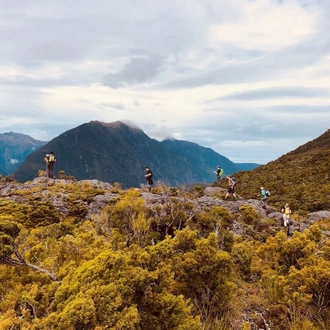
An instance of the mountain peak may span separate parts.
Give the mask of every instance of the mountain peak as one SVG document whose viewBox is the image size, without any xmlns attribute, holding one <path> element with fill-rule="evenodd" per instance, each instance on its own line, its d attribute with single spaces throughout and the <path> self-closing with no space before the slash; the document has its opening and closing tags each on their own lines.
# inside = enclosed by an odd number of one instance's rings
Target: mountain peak
<svg viewBox="0 0 330 330">
<path fill-rule="evenodd" d="M 319 150 L 328 150 L 330 145 L 330 129 L 327 130 L 327 131 L 318 137 L 312 140 L 292 151 L 287 154 L 290 155 L 294 155 L 302 153 L 311 152 L 315 152 Z"/>
<path fill-rule="evenodd" d="M 132 131 L 135 132 L 141 132 L 142 130 L 137 126 L 131 122 L 129 121 L 118 121 L 107 123 L 96 120 L 94 121 L 90 121 L 90 124 L 99 124 L 105 127 L 111 128 L 114 129 L 120 129 L 127 128 Z"/>
<path fill-rule="evenodd" d="M 178 141 L 171 135 L 169 136 L 168 136 L 162 141 Z"/>
</svg>

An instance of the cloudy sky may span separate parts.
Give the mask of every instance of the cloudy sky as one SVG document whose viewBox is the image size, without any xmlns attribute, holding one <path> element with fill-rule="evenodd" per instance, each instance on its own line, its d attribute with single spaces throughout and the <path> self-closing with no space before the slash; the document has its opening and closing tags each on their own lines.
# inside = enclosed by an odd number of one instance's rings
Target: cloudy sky
<svg viewBox="0 0 330 330">
<path fill-rule="evenodd" d="M 60 0 L 0 0 L 0 133 L 11 131 L 27 134 L 39 140 L 49 140 L 70 129 L 92 120 L 110 122 L 121 120 L 135 124 L 151 137 L 160 140 L 168 136 L 197 143 L 211 148 L 235 162 L 248 162 L 267 163 L 324 133 L 330 126 L 330 0 Z"/>
</svg>

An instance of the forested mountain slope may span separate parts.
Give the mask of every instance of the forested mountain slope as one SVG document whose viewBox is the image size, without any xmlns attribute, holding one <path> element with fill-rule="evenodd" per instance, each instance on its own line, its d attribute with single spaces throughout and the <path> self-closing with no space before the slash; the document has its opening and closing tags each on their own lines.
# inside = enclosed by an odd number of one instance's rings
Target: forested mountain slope
<svg viewBox="0 0 330 330">
<path fill-rule="evenodd" d="M 274 161 L 248 172 L 244 172 L 236 173 L 240 184 L 236 187 L 240 194 L 246 198 L 251 198 L 259 195 L 259 189 L 261 185 L 270 190 L 272 194 L 269 200 L 279 207 L 284 203 L 288 201 L 296 211 L 310 212 L 319 210 L 330 209 L 330 129 L 319 137 L 309 142 L 286 154 Z"/>
<path fill-rule="evenodd" d="M 47 143 L 43 141 L 36 140 L 29 136 L 24 134 L 11 132 L 7 132 L 0 135 L 0 174 L 3 176 L 13 173 L 25 159 L 27 155 L 33 152 L 41 147 Z"/>
<path fill-rule="evenodd" d="M 55 167 L 55 175 L 62 170 L 78 179 L 97 179 L 110 182 L 117 182 L 126 187 L 139 187 L 144 181 L 144 172 L 145 166 L 149 166 L 153 172 L 155 181 L 159 180 L 171 185 L 180 185 L 199 182 L 213 182 L 215 177 L 213 172 L 217 165 L 221 165 L 227 174 L 233 173 L 238 169 L 233 162 L 209 148 L 206 148 L 190 142 L 173 140 L 160 142 L 147 136 L 141 129 L 127 125 L 121 122 L 103 123 L 95 121 L 81 125 L 58 136 L 37 151 L 29 155 L 25 161 L 14 174 L 16 179 L 23 182 L 36 178 L 39 169 L 44 169 L 43 156 L 51 151 L 55 153 L 57 160 Z"/>
</svg>

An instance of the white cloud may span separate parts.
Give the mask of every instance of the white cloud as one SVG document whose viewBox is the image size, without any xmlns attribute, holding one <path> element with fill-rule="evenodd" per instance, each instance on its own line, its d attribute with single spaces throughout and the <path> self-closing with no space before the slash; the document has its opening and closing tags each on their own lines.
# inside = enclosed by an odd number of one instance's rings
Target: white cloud
<svg viewBox="0 0 330 330">
<path fill-rule="evenodd" d="M 169 0 L 164 2 L 123 0 L 106 1 L 100 0 L 97 4 L 84 0 L 78 2 L 39 0 L 34 1 L 12 0 L 0 0 L 0 122 L 2 129 L 25 133 L 42 140 L 49 140 L 66 130 L 92 120 L 108 122 L 119 120 L 130 120 L 152 137 L 160 139 L 170 136 L 195 142 L 211 148 L 235 161 L 264 162 L 272 160 L 328 130 L 330 98 L 330 44 L 329 27 L 330 4 L 324 0 L 256 0 L 252 1 L 230 0 L 181 1 Z"/>
<path fill-rule="evenodd" d="M 222 24 L 216 26 L 211 29 L 211 40 L 218 43 L 225 43 L 232 44 L 245 49 L 261 50 L 266 52 L 275 51 L 297 43 L 304 38 L 314 33 L 316 28 L 316 14 L 307 10 L 306 8 L 301 7 L 298 1 L 286 1 L 280 2 L 276 0 L 258 0 L 246 2 L 235 1 L 238 14 Z"/>
<path fill-rule="evenodd" d="M 10 159 L 10 163 L 13 165 L 18 163 L 20 161 L 16 159 Z"/>
</svg>

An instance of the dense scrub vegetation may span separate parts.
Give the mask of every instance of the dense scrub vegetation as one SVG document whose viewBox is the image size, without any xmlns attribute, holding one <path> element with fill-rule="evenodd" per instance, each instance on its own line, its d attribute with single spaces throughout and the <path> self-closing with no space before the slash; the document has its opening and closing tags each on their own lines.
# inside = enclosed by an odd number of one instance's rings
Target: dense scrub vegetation
<svg viewBox="0 0 330 330">
<path fill-rule="evenodd" d="M 0 329 L 66 330 L 109 329 L 177 330 L 212 329 L 216 330 L 261 328 L 302 330 L 330 328 L 330 242 L 325 234 L 330 228 L 330 219 L 314 224 L 303 232 L 295 232 L 292 238 L 288 239 L 285 231 L 269 219 L 262 219 L 251 205 L 242 205 L 236 214 L 221 206 L 205 207 L 196 211 L 193 204 L 204 192 L 199 187 L 190 192 L 159 186 L 153 190 L 154 195 L 161 196 L 163 203 L 152 203 L 147 195 L 143 197 L 140 190 L 132 189 L 124 191 L 117 186 L 108 191 L 91 185 L 67 181 L 43 185 L 26 190 L 16 190 L 15 195 L 22 199 L 20 203 L 14 202 L 9 195 L 0 199 Z M 107 193 L 116 194 L 100 212 L 87 218 L 87 207 L 95 197 Z M 60 197 L 67 205 L 67 213 L 55 208 L 53 200 Z M 245 229 L 244 234 L 238 236 L 232 229 L 236 223 Z"/>
</svg>

